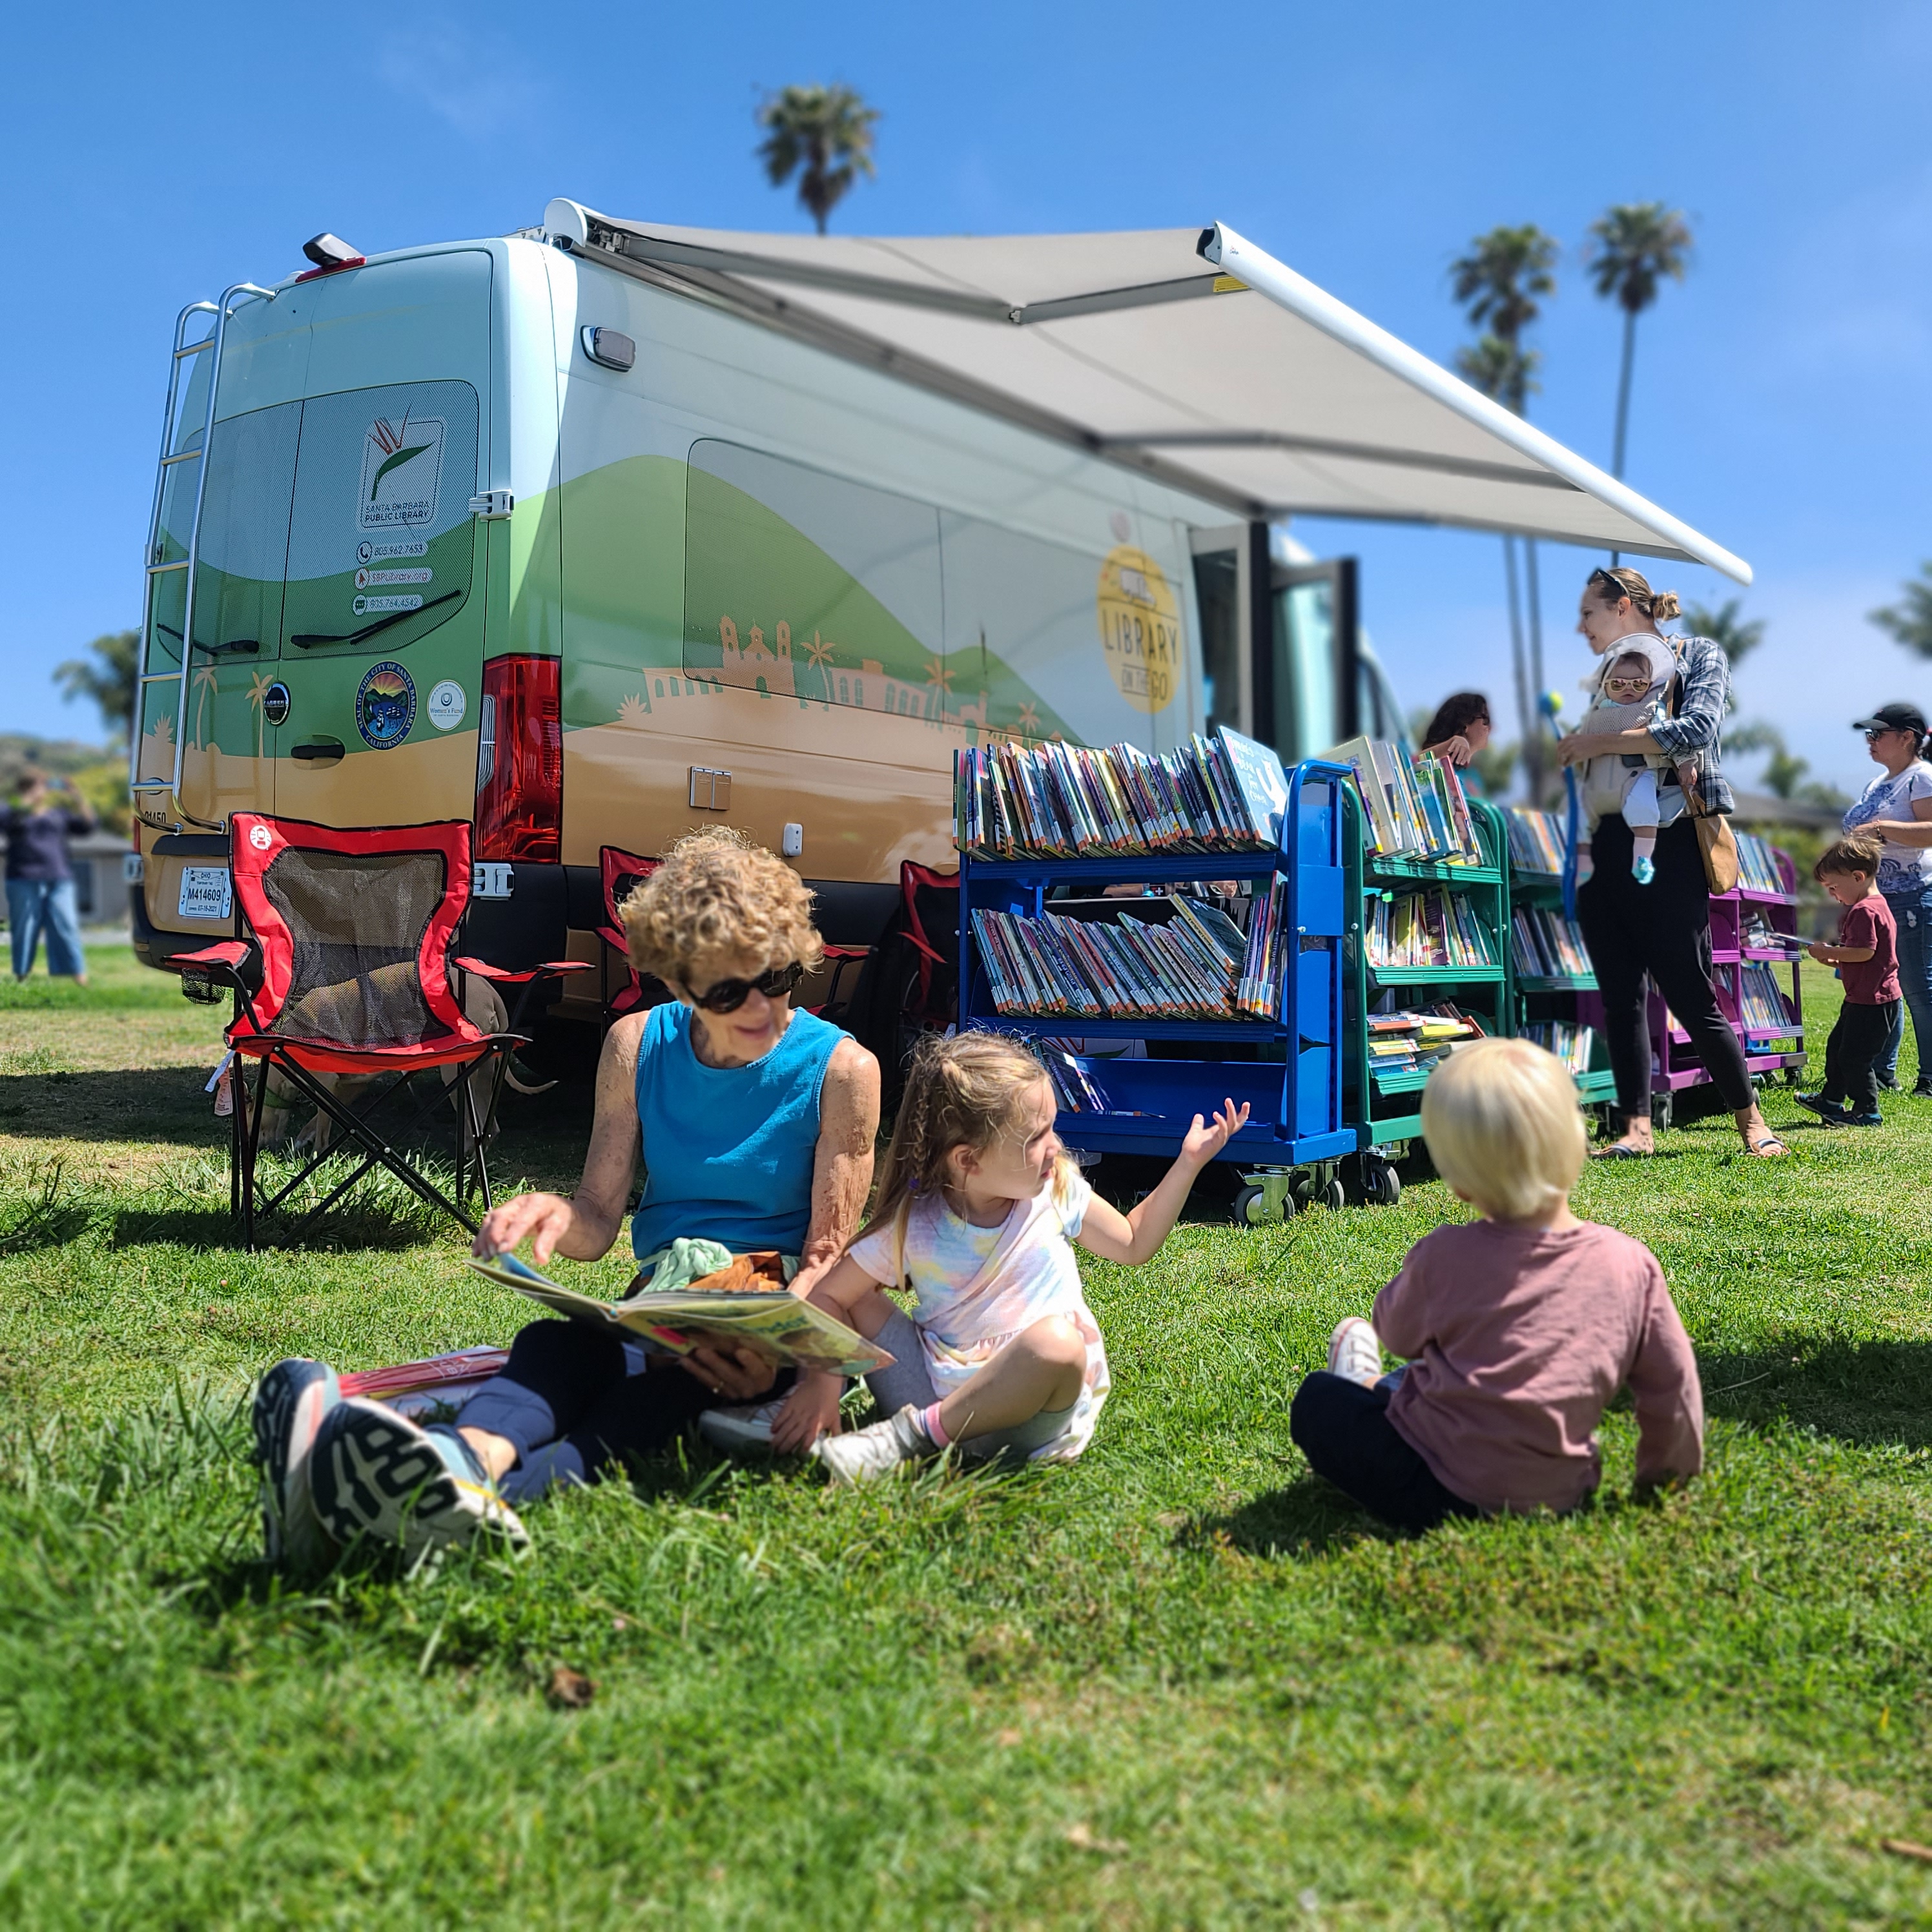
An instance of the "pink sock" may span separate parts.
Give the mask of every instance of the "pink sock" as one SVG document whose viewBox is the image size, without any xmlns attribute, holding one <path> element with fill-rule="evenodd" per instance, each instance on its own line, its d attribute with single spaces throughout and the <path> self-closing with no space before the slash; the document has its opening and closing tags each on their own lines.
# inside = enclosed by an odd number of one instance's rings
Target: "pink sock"
<svg viewBox="0 0 1932 1932">
<path fill-rule="evenodd" d="M 936 1402 L 920 1412 L 920 1420 L 921 1428 L 936 1447 L 943 1449 L 950 1445 L 951 1439 L 944 1427 L 940 1418 L 940 1402 Z"/>
</svg>

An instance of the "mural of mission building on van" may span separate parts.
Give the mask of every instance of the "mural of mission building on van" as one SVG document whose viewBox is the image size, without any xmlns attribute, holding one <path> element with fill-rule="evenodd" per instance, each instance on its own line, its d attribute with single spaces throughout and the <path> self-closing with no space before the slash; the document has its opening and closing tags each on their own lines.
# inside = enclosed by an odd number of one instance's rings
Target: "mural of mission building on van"
<svg viewBox="0 0 1932 1932">
<path fill-rule="evenodd" d="M 1166 747 L 1225 721 L 1304 757 L 1359 728 L 1393 729 L 1393 706 L 1355 640 L 1349 570 L 1292 563 L 1269 527 L 1292 507 L 1434 518 L 1742 565 L 1532 433 L 1498 428 L 1450 390 L 1447 406 L 1382 352 L 1305 326 L 1199 254 L 1246 247 L 1231 234 L 1009 238 L 1013 275 L 1101 284 L 1042 302 L 1040 324 L 942 242 L 834 244 L 617 224 L 560 202 L 541 230 L 326 263 L 271 290 L 230 291 L 218 331 L 184 311 L 154 517 L 134 769 L 144 875 L 134 892 L 136 948 L 152 962 L 229 928 L 224 821 L 244 808 L 339 825 L 469 818 L 500 902 L 477 909 L 501 964 L 589 947 L 600 847 L 652 853 L 692 824 L 730 822 L 777 850 L 792 825 L 799 869 L 820 889 L 830 938 L 865 943 L 890 915 L 902 860 L 950 866 L 952 749 L 989 734 Z M 1111 443 L 1084 419 L 1160 403 L 1153 371 L 1184 361 L 1179 426 Z M 1244 400 L 1208 392 L 1241 373 L 1240 343 L 1258 326 L 1300 328 L 1307 341 L 1262 342 Z M 1256 433 L 1283 412 L 1354 436 Z M 1308 393 L 1283 399 L 1266 386 L 1292 361 Z M 1579 472 L 1555 505 L 1550 451 Z M 1404 454 L 1361 454 L 1387 428 Z M 1377 427 L 1396 393 L 1412 419 Z"/>
</svg>

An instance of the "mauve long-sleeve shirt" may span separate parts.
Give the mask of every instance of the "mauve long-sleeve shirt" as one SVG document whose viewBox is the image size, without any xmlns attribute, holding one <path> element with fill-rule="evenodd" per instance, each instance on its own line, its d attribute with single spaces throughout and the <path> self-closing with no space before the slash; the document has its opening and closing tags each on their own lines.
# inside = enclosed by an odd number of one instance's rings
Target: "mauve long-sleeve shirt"
<svg viewBox="0 0 1932 1932">
<path fill-rule="evenodd" d="M 1389 1421 L 1449 1490 L 1484 1512 L 1571 1510 L 1597 1488 L 1602 1468 L 1594 1433 L 1604 1409 L 1624 1383 L 1632 1389 L 1640 1435 L 1636 1474 L 1640 1484 L 1694 1475 L 1702 1467 L 1702 1392 L 1694 1353 L 1656 1259 L 1642 1244 L 1613 1229 L 1586 1222 L 1557 1233 L 1484 1220 L 1438 1228 L 1412 1248 L 1400 1274 L 1376 1298 L 1372 1324 L 1385 1348 L 1409 1364 L 1388 1407 Z"/>
</svg>

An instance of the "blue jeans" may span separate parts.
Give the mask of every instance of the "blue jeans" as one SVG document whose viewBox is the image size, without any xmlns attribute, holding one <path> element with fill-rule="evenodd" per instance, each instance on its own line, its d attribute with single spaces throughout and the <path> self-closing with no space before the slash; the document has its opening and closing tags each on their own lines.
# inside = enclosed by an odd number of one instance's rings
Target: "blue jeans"
<svg viewBox="0 0 1932 1932">
<path fill-rule="evenodd" d="M 1878 1074 L 1888 1083 L 1895 1079 L 1898 1055 L 1903 1040 L 1904 1010 L 1910 1012 L 1918 1058 L 1918 1080 L 1922 1084 L 1932 1082 L 1932 887 L 1923 887 L 1903 893 L 1884 895 L 1897 927 L 1898 968 L 1904 1003 L 1894 1019 L 1889 1039 L 1877 1063 Z"/>
<path fill-rule="evenodd" d="M 56 881 L 9 879 L 6 882 L 14 974 L 24 978 L 31 970 L 43 931 L 46 936 L 48 972 L 53 976 L 82 976 L 86 972 L 74 883 L 70 879 Z"/>
</svg>

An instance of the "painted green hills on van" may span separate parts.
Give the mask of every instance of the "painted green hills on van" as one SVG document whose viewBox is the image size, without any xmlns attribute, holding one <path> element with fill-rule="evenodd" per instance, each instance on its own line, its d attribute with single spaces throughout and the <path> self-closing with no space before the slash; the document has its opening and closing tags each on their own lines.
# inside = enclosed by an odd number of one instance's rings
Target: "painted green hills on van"
<svg viewBox="0 0 1932 1932">
<path fill-rule="evenodd" d="M 592 633 L 587 656 L 602 664 L 668 671 L 802 700 L 1037 737 L 1078 734 L 991 648 L 944 654 L 918 638 L 866 586 L 784 518 L 729 482 L 671 458 L 640 455 L 598 466 L 564 485 L 565 581 L 570 628 Z M 592 722 L 567 703 L 568 723 Z M 566 669 L 580 691 L 581 660 Z"/>
</svg>

